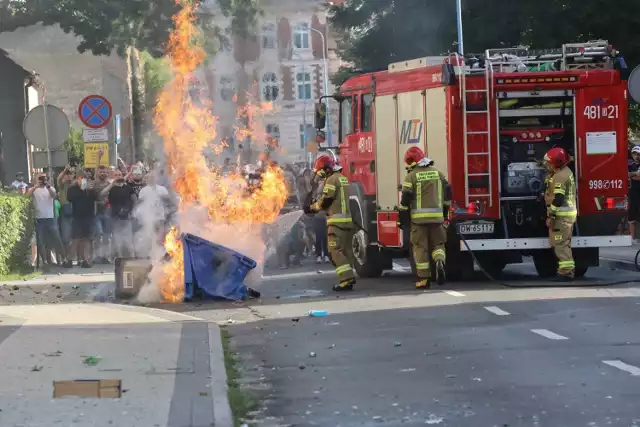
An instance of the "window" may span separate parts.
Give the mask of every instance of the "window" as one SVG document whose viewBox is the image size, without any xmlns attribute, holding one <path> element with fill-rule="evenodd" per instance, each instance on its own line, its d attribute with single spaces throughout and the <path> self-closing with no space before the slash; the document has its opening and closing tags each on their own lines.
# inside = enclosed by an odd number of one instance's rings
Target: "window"
<svg viewBox="0 0 640 427">
<path fill-rule="evenodd" d="M 340 130 L 341 142 L 343 141 L 343 136 L 354 133 L 353 124 L 352 98 L 350 97 L 342 101 L 340 113 L 341 117 L 341 126 Z"/>
<path fill-rule="evenodd" d="M 280 139 L 280 133 L 279 126 L 276 124 L 267 124 L 265 128 L 266 132 L 267 135 L 278 140 Z"/>
<path fill-rule="evenodd" d="M 262 80 L 262 92 L 264 100 L 269 102 L 276 101 L 278 97 L 279 93 L 279 88 L 278 79 L 275 73 L 271 72 L 268 72 L 263 75 Z"/>
<path fill-rule="evenodd" d="M 272 23 L 262 25 L 262 32 L 261 45 L 263 49 L 275 49 L 277 44 L 276 39 L 277 41 L 276 34 L 276 25 Z"/>
<path fill-rule="evenodd" d="M 310 49 L 310 35 L 309 24 L 305 23 L 299 23 L 294 27 L 293 36 L 293 44 L 296 49 Z"/>
<path fill-rule="evenodd" d="M 298 100 L 307 100 L 312 99 L 312 95 L 311 74 L 309 73 L 303 73 L 301 72 L 296 74 L 296 81 L 298 93 Z"/>
<path fill-rule="evenodd" d="M 313 137 L 314 126 L 307 124 L 300 124 L 299 126 L 300 148 L 301 149 L 305 149 L 311 137 L 312 139 Z"/>
<path fill-rule="evenodd" d="M 226 76 L 220 77 L 220 94 L 221 98 L 225 101 L 232 101 L 235 95 L 235 84 L 233 78 Z"/>
<path fill-rule="evenodd" d="M 373 110 L 372 106 L 373 100 L 373 94 L 366 94 L 361 96 L 361 132 L 372 132 L 372 121 L 373 117 L 372 116 Z"/>
</svg>

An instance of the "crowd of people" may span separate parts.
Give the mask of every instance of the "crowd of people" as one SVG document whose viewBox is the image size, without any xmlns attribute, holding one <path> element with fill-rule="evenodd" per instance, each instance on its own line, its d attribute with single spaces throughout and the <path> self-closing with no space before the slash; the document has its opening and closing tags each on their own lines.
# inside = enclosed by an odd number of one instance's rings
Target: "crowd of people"
<svg viewBox="0 0 640 427">
<path fill-rule="evenodd" d="M 94 264 L 109 264 L 116 258 L 149 257 L 154 238 L 162 239 L 170 224 L 175 205 L 167 188 L 157 183 L 154 175 L 141 163 L 129 166 L 119 159 L 117 167 L 98 166 L 94 169 L 80 169 L 73 162 L 54 177 L 55 183 L 51 183 L 47 174 L 41 173 L 35 175 L 31 184 L 25 180 L 24 174 L 18 174 L 10 189 L 32 197 L 35 226 L 35 233 L 32 244 L 32 264 L 55 265 L 70 268 L 75 264 L 88 269 Z"/>
</svg>

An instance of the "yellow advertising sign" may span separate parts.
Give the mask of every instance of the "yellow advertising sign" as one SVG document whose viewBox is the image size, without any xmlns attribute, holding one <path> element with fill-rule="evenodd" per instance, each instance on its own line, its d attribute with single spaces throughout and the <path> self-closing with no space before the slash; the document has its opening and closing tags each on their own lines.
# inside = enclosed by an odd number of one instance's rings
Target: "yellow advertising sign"
<svg viewBox="0 0 640 427">
<path fill-rule="evenodd" d="M 96 168 L 98 165 L 98 153 L 102 150 L 104 154 L 100 160 L 100 165 L 109 166 L 109 145 L 107 142 L 102 143 L 84 143 L 84 168 Z"/>
</svg>

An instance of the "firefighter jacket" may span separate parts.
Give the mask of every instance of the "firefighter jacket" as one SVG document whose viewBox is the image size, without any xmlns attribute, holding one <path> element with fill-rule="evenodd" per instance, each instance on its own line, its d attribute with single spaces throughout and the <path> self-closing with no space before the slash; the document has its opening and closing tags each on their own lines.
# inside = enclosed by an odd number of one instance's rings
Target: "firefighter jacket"
<svg viewBox="0 0 640 427">
<path fill-rule="evenodd" d="M 574 176 L 569 167 L 565 167 L 558 169 L 547 177 L 545 181 L 546 185 L 545 198 L 545 203 L 547 207 L 547 215 L 551 218 L 556 218 L 575 219 L 577 215 L 576 200 L 576 188 Z"/>
<path fill-rule="evenodd" d="M 411 219 L 414 224 L 418 224 L 443 223 L 445 218 L 444 210 L 448 204 L 449 197 L 446 195 L 449 186 L 445 177 L 436 168 L 432 166 L 433 162 L 429 160 L 428 162 L 419 162 L 417 166 L 407 174 L 402 187 L 402 193 L 400 207 L 401 211 L 411 209 Z"/>
<path fill-rule="evenodd" d="M 351 228 L 353 224 L 349 208 L 347 191 L 349 183 L 348 179 L 339 172 L 335 172 L 326 178 L 323 189 L 322 194 L 317 202 L 312 206 L 312 210 L 317 211 L 324 210 L 327 216 L 327 224 L 336 226 L 342 228 Z"/>
</svg>

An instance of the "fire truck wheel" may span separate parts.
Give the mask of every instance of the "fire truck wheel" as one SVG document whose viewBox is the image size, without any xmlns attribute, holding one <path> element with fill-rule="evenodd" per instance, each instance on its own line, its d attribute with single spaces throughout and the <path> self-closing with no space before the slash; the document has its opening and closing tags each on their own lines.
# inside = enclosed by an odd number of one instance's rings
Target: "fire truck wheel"
<svg viewBox="0 0 640 427">
<path fill-rule="evenodd" d="M 575 273 L 575 277 L 577 278 L 581 278 L 585 276 L 589 267 L 583 266 L 576 266 Z"/>
<path fill-rule="evenodd" d="M 375 248 L 368 245 L 368 240 L 363 230 L 360 230 L 353 235 L 350 253 L 354 268 L 359 277 L 364 278 L 376 278 L 381 276 L 383 272 L 383 267 Z"/>
<path fill-rule="evenodd" d="M 540 251 L 533 255 L 533 259 L 535 268 L 540 278 L 549 278 L 555 276 L 557 273 L 557 260 L 553 252 L 549 250 L 550 251 Z"/>
<path fill-rule="evenodd" d="M 477 257 L 481 267 L 485 272 L 493 278 L 496 278 L 501 275 L 507 264 L 506 262 L 498 258 L 498 259 L 493 258 L 489 257 Z"/>
</svg>

